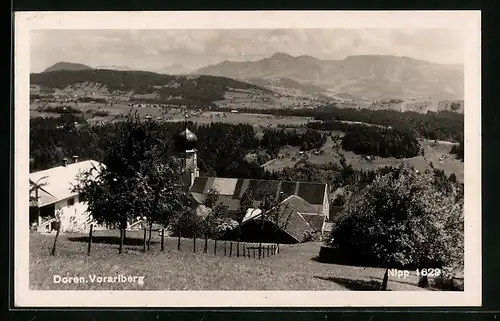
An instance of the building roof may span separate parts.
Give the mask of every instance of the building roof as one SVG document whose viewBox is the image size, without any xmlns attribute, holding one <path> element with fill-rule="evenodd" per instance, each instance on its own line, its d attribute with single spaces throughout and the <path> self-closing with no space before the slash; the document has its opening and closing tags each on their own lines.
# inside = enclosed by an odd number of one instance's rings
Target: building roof
<svg viewBox="0 0 500 321">
<path fill-rule="evenodd" d="M 291 195 L 284 200 L 282 201 L 287 203 L 300 213 L 302 214 L 306 213 L 311 214 L 315 214 L 315 215 L 319 214 L 322 209 L 323 204 L 313 205 L 306 201 L 302 198 L 299 196 L 295 195 Z"/>
<path fill-rule="evenodd" d="M 314 214 L 309 214 L 301 213 L 302 216 L 309 224 L 315 231 L 321 231 L 324 223 L 325 221 L 325 216 Z"/>
<path fill-rule="evenodd" d="M 179 136 L 187 142 L 197 142 L 197 136 L 187 128 L 185 128 L 180 134 L 179 132 Z"/>
<path fill-rule="evenodd" d="M 40 207 L 52 204 L 76 195 L 77 193 L 72 192 L 73 187 L 78 184 L 77 178 L 79 173 L 87 171 L 93 168 L 99 169 L 99 162 L 91 160 L 89 160 L 55 167 L 49 169 L 31 173 L 29 175 L 30 185 L 34 183 L 42 184 L 46 184 L 40 188 L 38 194 L 38 206 Z M 29 196 L 35 196 L 34 190 Z M 35 205 L 33 201 L 31 205 Z"/>
<path fill-rule="evenodd" d="M 277 221 L 278 225 L 284 232 L 288 234 L 292 237 L 298 242 L 303 242 L 306 232 L 313 230 L 310 224 L 305 220 L 303 216 L 292 207 L 289 203 L 285 202 L 281 202 L 278 206 L 278 214 Z M 243 225 L 253 220 L 257 220 L 262 217 L 262 211 L 259 209 L 249 209 L 241 225 Z M 265 220 L 270 221 L 276 224 L 275 220 L 269 217 L 265 218 Z"/>
<path fill-rule="evenodd" d="M 248 189 L 252 190 L 254 200 L 259 201 L 265 191 L 270 190 L 276 193 L 276 197 L 282 194 L 284 198 L 294 195 L 298 196 L 311 205 L 322 205 L 325 197 L 325 190 L 327 190 L 327 184 L 303 182 L 295 182 L 272 180 L 265 180 L 230 178 L 206 177 L 197 177 L 194 182 L 190 190 L 192 194 L 207 194 L 212 188 L 216 188 L 221 196 L 224 195 L 236 199 L 240 199 L 244 192 Z"/>
</svg>

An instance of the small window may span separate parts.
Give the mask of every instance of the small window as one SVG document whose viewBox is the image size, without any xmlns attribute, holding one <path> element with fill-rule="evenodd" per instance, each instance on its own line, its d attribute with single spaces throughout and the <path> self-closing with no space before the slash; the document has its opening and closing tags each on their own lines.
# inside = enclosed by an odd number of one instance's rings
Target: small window
<svg viewBox="0 0 500 321">
<path fill-rule="evenodd" d="M 67 206 L 71 206 L 74 205 L 75 201 L 75 199 L 73 198 L 69 198 L 67 202 Z"/>
</svg>

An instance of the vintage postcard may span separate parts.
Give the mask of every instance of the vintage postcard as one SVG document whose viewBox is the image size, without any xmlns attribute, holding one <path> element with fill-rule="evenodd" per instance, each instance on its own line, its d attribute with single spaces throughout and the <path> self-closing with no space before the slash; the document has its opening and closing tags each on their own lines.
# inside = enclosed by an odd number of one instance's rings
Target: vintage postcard
<svg viewBox="0 0 500 321">
<path fill-rule="evenodd" d="M 240 12 L 24 12 L 15 14 L 15 306 L 24 307 L 345 307 L 481 306 L 481 196 L 480 11 L 315 12 Z"/>
</svg>

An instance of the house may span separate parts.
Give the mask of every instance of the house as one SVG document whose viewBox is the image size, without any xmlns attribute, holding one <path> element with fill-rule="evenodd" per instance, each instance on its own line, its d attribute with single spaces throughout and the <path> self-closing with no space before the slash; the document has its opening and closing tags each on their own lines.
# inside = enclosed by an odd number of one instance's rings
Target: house
<svg viewBox="0 0 500 321">
<path fill-rule="evenodd" d="M 273 243 L 278 240 L 282 243 L 288 244 L 293 243 L 297 243 L 305 241 L 308 233 L 313 231 L 311 226 L 300 213 L 295 210 L 289 203 L 282 201 L 277 207 L 278 215 L 273 218 L 272 214 L 262 216 L 262 211 L 257 208 L 249 208 L 241 224 L 241 231 L 240 240 L 246 242 L 260 242 Z M 232 239 L 237 237 L 236 231 L 233 231 Z"/>
<path fill-rule="evenodd" d="M 293 203 L 294 207 L 298 207 L 300 212 L 315 216 L 329 217 L 329 209 L 328 188 L 327 184 L 319 183 L 288 181 L 266 180 L 235 178 L 205 177 L 194 177 L 194 180 L 189 191 L 193 199 L 199 204 L 203 204 L 206 196 L 214 188 L 219 194 L 219 199 L 224 205 L 228 206 L 228 211 L 233 212 L 239 210 L 239 200 L 246 191 L 250 189 L 254 199 L 254 203 L 258 204 L 264 195 L 264 191 L 272 191 L 276 196 L 277 200 L 279 196 L 284 201 Z"/>
<path fill-rule="evenodd" d="M 30 224 L 37 227 L 37 231 L 49 231 L 53 229 L 53 223 L 57 214 L 60 219 L 62 231 L 79 230 L 85 230 L 90 221 L 86 211 L 87 209 L 85 202 L 77 193 L 72 191 L 73 187 L 78 184 L 78 174 L 94 169 L 96 175 L 101 163 L 91 160 L 78 162 L 78 157 L 74 156 L 73 163 L 68 164 L 66 159 L 63 160 L 63 164 L 49 169 L 31 173 L 29 174 L 30 190 Z"/>
<path fill-rule="evenodd" d="M 329 209 L 328 188 L 327 184 L 270 180 L 243 179 L 233 178 L 205 177 L 195 177 L 190 190 L 190 195 L 195 202 L 195 206 L 202 206 L 208 193 L 215 188 L 219 194 L 219 201 L 227 207 L 230 215 L 236 216 L 240 210 L 239 201 L 243 194 L 250 188 L 254 199 L 252 208 L 247 210 L 247 214 L 242 221 L 241 225 L 242 231 L 241 240 L 249 242 L 256 242 L 261 240 L 265 242 L 275 241 L 277 232 L 282 243 L 295 243 L 304 241 L 307 234 L 316 232 L 321 233 L 324 222 L 329 218 Z M 270 191 L 277 196 L 275 201 L 279 201 L 278 218 L 285 221 L 278 224 L 271 219 L 265 217 L 265 222 L 261 222 L 263 212 L 258 208 L 263 195 L 263 191 Z"/>
<path fill-rule="evenodd" d="M 253 241 L 274 238 L 276 231 L 276 225 L 269 221 L 263 223 L 259 221 L 260 214 L 258 214 L 260 203 L 264 195 L 268 193 L 275 195 L 275 200 L 279 205 L 280 216 L 286 217 L 290 225 L 277 224 L 283 227 L 280 232 L 283 242 L 297 243 L 303 241 L 306 233 L 321 232 L 324 222 L 330 218 L 330 208 L 328 184 L 292 181 L 266 180 L 239 178 L 205 177 L 200 177 L 197 165 L 196 135 L 187 129 L 187 121 L 186 128 L 178 136 L 175 143 L 177 150 L 184 160 L 186 184 L 195 207 L 203 206 L 207 196 L 213 189 L 218 192 L 219 201 L 228 208 L 229 215 L 238 216 L 240 209 L 240 200 L 246 191 L 250 191 L 253 198 L 253 217 L 245 217 L 241 223 L 244 233 L 242 240 Z M 262 234 L 262 224 L 266 232 Z"/>
</svg>

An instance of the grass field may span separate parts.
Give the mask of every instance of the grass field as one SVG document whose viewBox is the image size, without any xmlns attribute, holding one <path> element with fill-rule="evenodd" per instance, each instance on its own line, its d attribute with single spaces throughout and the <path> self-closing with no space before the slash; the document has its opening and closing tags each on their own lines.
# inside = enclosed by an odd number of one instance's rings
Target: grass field
<svg viewBox="0 0 500 321">
<path fill-rule="evenodd" d="M 181 251 L 176 250 L 177 238 L 166 238 L 164 252 L 160 251 L 159 236 L 155 235 L 151 250 L 144 253 L 142 249 L 141 232 L 127 232 L 127 244 L 123 253 L 119 255 L 116 243 L 117 231 L 100 231 L 95 234 L 96 239 L 89 257 L 86 253 L 87 247 L 84 235 L 60 235 L 56 255 L 52 257 L 49 252 L 55 235 L 42 235 L 34 232 L 30 234 L 30 289 L 35 290 L 47 289 L 54 290 L 68 290 L 72 289 L 93 290 L 281 290 L 379 290 L 385 270 L 377 268 L 369 268 L 320 263 L 315 260 L 319 252 L 320 243 L 305 243 L 297 245 L 282 245 L 280 254 L 259 259 L 234 257 L 235 249 L 233 247 L 233 257 L 223 256 L 223 242 L 219 242 L 220 249 L 218 255 L 214 255 L 212 241 L 207 254 L 203 254 L 203 240 L 197 241 L 197 254 L 193 253 L 193 239 L 183 239 Z M 394 291 L 403 291 L 424 290 L 415 286 L 418 280 L 414 275 L 404 279 L 390 276 L 387 289 Z M 90 276 L 114 276 L 118 275 L 131 276 L 143 276 L 144 283 L 93 283 Z M 84 277 L 88 283 L 69 284 L 54 283 L 54 275 Z"/>
</svg>

